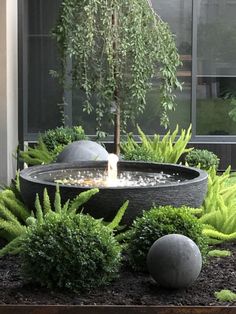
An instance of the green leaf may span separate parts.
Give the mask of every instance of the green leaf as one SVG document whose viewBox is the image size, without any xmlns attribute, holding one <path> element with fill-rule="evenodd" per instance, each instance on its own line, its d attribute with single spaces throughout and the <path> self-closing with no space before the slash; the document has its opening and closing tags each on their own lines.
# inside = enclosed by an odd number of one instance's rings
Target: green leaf
<svg viewBox="0 0 236 314">
<path fill-rule="evenodd" d="M 116 215 L 112 221 L 112 222 L 107 225 L 107 227 L 113 230 L 117 228 L 123 217 L 126 211 L 129 204 L 129 203 L 128 199 L 121 207 L 118 211 Z"/>
</svg>

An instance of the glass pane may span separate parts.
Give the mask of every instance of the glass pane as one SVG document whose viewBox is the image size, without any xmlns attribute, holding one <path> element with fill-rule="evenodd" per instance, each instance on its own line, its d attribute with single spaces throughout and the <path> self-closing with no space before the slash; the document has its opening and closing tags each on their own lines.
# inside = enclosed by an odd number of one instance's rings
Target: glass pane
<svg viewBox="0 0 236 314">
<path fill-rule="evenodd" d="M 226 0 L 199 0 L 197 38 L 197 95 L 197 135 L 236 135 L 236 115 L 234 119 L 234 99 L 236 96 L 236 57 L 235 51 L 236 45 L 236 35 L 235 30 L 236 24 L 235 20 L 236 8 L 236 1 Z"/>
<path fill-rule="evenodd" d="M 192 44 L 191 40 L 192 32 L 192 1 L 186 0 L 160 0 L 156 1 L 152 1 L 154 8 L 163 19 L 168 22 L 172 30 L 176 35 L 176 41 L 183 63 L 183 67 L 180 68 L 178 73 L 180 81 L 184 83 L 182 92 L 177 92 L 177 100 L 178 106 L 175 112 L 170 114 L 170 119 L 171 129 L 175 128 L 177 123 L 181 126 L 185 128 L 189 126 L 190 122 L 191 94 L 191 68 L 192 60 L 191 56 Z M 158 89 L 158 79 L 153 79 L 153 87 L 147 96 L 147 105 L 143 115 L 138 118 L 137 122 L 147 134 L 152 134 L 158 132 L 162 133 L 166 131 L 160 127 L 160 108 L 157 89 Z M 82 112 L 81 103 L 82 94 L 74 90 L 73 95 L 73 124 L 81 123 L 89 132 L 94 132 L 95 128 L 95 119 L 93 115 L 89 117 Z M 136 128 L 130 126 L 128 131 L 135 130 L 136 132 Z M 112 127 L 107 127 L 106 130 L 112 130 Z"/>
<path fill-rule="evenodd" d="M 55 25 L 58 13 L 59 3 L 61 1 L 33 0 L 28 0 L 28 11 L 27 15 L 28 19 L 28 33 L 26 46 L 27 46 L 28 53 L 25 74 L 27 81 L 27 89 L 25 92 L 25 98 L 24 102 L 26 103 L 28 115 L 28 123 L 27 127 L 28 133 L 38 133 L 50 128 L 53 128 L 59 125 L 61 121 L 61 115 L 58 106 L 58 104 L 62 102 L 63 90 L 58 84 L 57 80 L 51 77 L 48 71 L 57 69 L 58 65 L 57 54 L 54 40 L 50 36 L 51 28 Z"/>
<path fill-rule="evenodd" d="M 235 51 L 236 47 L 236 22 L 235 18 L 236 10 L 236 1 L 228 0 L 203 0 L 199 1 L 198 20 L 198 40 L 197 42 L 198 52 L 197 66 L 199 75 L 236 75 L 236 55 Z"/>
<path fill-rule="evenodd" d="M 236 78 L 220 77 L 198 77 L 197 96 L 197 135 L 236 135 L 236 109 L 235 111 L 236 107 L 234 104 L 233 98 L 236 97 Z"/>
<path fill-rule="evenodd" d="M 28 16 L 29 30 L 29 34 L 44 34 L 48 35 L 51 31 L 55 24 L 55 22 L 57 18 L 59 10 L 59 5 L 61 1 L 62 0 L 28 0 L 28 10 L 29 14 Z"/>
<path fill-rule="evenodd" d="M 49 128 L 53 128 L 60 124 L 61 117 L 59 111 L 58 104 L 62 102 L 62 90 L 56 79 L 52 78 L 48 71 L 56 68 L 56 50 L 51 38 L 43 37 L 30 37 L 28 43 L 28 120 L 28 133 L 38 133 L 39 131 L 43 131 Z"/>
<path fill-rule="evenodd" d="M 191 119 L 191 91 L 192 47 L 192 1 L 186 0 L 152 0 L 153 7 L 163 20 L 168 23 L 172 31 L 176 36 L 176 42 L 183 64 L 183 66 L 179 68 L 178 75 L 179 81 L 183 83 L 183 92 L 177 91 L 176 94 L 176 98 L 177 106 L 175 111 L 169 114 L 170 120 L 170 125 L 171 129 L 175 128 L 177 123 L 181 128 L 186 128 L 189 126 Z M 148 96 L 148 105 L 146 110 L 144 116 L 140 118 L 141 124 L 146 132 L 151 134 L 159 131 L 164 134 L 164 129 L 160 127 L 159 112 L 160 108 L 158 104 L 158 100 L 153 91 L 151 91 Z M 159 85 L 155 84 L 153 89 L 157 89 Z"/>
</svg>

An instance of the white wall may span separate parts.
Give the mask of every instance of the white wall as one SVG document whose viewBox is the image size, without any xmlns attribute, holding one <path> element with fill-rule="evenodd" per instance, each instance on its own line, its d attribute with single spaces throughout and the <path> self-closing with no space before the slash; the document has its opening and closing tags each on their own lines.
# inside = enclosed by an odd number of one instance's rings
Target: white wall
<svg viewBox="0 0 236 314">
<path fill-rule="evenodd" d="M 0 183 L 8 184 L 15 175 L 16 167 L 16 162 L 13 156 L 16 150 L 18 143 L 18 76 L 17 51 L 18 47 L 17 40 L 17 0 L 0 0 Z"/>
</svg>

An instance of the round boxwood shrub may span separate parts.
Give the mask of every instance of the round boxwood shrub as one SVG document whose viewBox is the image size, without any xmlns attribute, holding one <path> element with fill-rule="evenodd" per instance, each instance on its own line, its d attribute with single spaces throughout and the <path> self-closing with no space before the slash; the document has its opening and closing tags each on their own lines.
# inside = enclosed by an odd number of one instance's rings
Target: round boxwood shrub
<svg viewBox="0 0 236 314">
<path fill-rule="evenodd" d="M 43 143 L 45 144 L 49 152 L 59 153 L 65 146 L 75 141 L 88 139 L 87 138 L 83 129 L 81 126 L 74 126 L 72 127 L 57 127 L 57 128 L 46 131 L 42 136 Z"/>
<path fill-rule="evenodd" d="M 217 168 L 218 168 L 219 164 L 219 158 L 212 152 L 207 150 L 195 149 L 194 149 L 186 155 L 185 160 L 188 164 L 189 166 L 194 167 L 200 166 L 200 168 L 204 170 L 209 170 L 211 166 L 212 168 L 213 166 Z"/>
<path fill-rule="evenodd" d="M 66 288 L 75 291 L 86 291 L 107 284 L 117 277 L 121 259 L 121 248 L 109 228 L 105 227 L 101 222 L 87 215 L 80 214 L 71 216 L 73 215 L 54 213 L 46 215 L 43 224 L 35 224 L 28 228 L 21 247 L 22 272 L 25 279 L 31 282 L 37 283 L 50 288 Z"/>
<path fill-rule="evenodd" d="M 207 238 L 202 233 L 202 224 L 191 213 L 194 209 L 186 207 L 175 208 L 171 206 L 159 206 L 161 207 L 156 207 L 144 212 L 143 216 L 136 219 L 133 223 L 130 230 L 128 232 L 127 240 L 128 242 L 127 247 L 128 259 L 132 267 L 136 270 L 147 271 L 146 260 L 149 249 L 155 241 L 163 236 L 170 234 L 181 234 L 186 236 L 193 240 L 198 246 L 203 256 L 206 256 L 207 252 Z"/>
</svg>

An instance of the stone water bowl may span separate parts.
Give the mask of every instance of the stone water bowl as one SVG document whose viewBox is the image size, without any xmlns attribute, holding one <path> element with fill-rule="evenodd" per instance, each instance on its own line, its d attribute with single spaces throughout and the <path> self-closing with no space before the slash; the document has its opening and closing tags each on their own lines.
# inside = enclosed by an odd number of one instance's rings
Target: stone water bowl
<svg viewBox="0 0 236 314">
<path fill-rule="evenodd" d="M 104 186 L 106 187 L 93 186 L 99 188 L 99 193 L 92 197 L 84 206 L 83 213 L 88 213 L 96 218 L 104 218 L 105 221 L 110 221 L 116 214 L 121 205 L 127 200 L 129 200 L 129 205 L 122 221 L 123 224 L 130 225 L 137 215 L 141 215 L 143 210 L 149 209 L 154 205 L 172 205 L 176 207 L 183 205 L 194 207 L 200 207 L 204 199 L 207 189 L 207 173 L 203 170 L 172 164 L 166 164 L 139 162 L 120 161 L 118 164 L 118 172 L 127 172 L 140 175 L 145 178 L 149 178 L 150 185 L 141 186 L 133 184 L 126 186 Z M 56 163 L 47 165 L 35 166 L 25 169 L 20 172 L 20 183 L 23 200 L 27 204 L 29 208 L 33 209 L 35 200 L 36 192 L 42 198 L 44 188 L 47 188 L 49 196 L 53 203 L 56 186 L 55 180 L 60 180 L 69 175 L 80 177 L 81 172 L 93 173 L 95 171 L 105 172 L 107 165 L 107 161 L 88 161 L 86 162 L 62 163 Z M 87 190 L 91 187 L 77 185 L 68 185 L 63 183 L 59 184 L 62 202 L 72 199 L 80 193 Z M 156 183 L 155 178 L 153 183 L 152 178 L 159 175 L 163 173 L 167 176 L 173 176 L 165 182 Z"/>
</svg>

